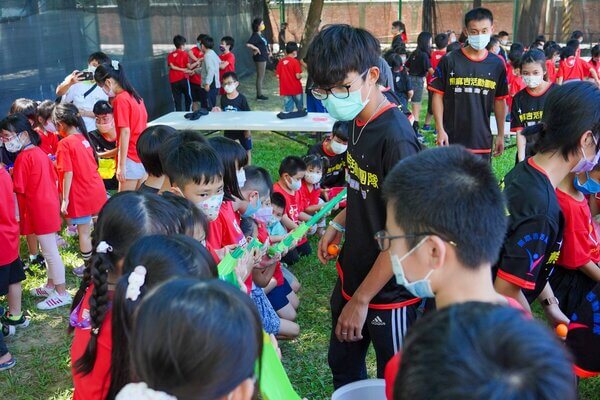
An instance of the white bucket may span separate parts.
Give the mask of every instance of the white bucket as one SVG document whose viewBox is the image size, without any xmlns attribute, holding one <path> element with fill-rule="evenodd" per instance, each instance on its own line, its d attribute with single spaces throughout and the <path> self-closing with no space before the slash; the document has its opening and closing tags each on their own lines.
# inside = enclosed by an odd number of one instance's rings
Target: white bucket
<svg viewBox="0 0 600 400">
<path fill-rule="evenodd" d="M 382 379 L 368 379 L 351 383 L 337 389 L 332 395 L 331 400 L 385 400 L 385 381 Z"/>
</svg>

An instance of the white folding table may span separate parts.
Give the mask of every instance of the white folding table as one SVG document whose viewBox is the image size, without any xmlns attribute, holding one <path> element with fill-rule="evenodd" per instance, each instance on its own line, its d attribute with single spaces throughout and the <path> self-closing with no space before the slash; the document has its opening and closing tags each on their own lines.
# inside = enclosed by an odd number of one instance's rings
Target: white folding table
<svg viewBox="0 0 600 400">
<path fill-rule="evenodd" d="M 189 120 L 183 117 L 187 112 L 172 112 L 165 115 L 148 123 L 149 126 L 158 125 L 167 125 L 179 130 L 207 131 L 211 133 L 218 131 L 227 130 L 271 131 L 286 138 L 305 145 L 309 144 L 287 135 L 283 132 L 331 132 L 335 120 L 325 113 L 310 113 L 306 116 L 301 118 L 281 119 L 277 118 L 278 112 L 262 111 L 239 111 L 237 112 L 212 112 L 195 120 Z"/>
</svg>

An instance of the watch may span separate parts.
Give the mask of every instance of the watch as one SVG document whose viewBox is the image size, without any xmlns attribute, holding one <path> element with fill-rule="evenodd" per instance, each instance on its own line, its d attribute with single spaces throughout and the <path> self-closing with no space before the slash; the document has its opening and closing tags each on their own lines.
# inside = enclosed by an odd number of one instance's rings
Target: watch
<svg viewBox="0 0 600 400">
<path fill-rule="evenodd" d="M 541 302 L 544 307 L 546 307 L 554 304 L 558 305 L 559 303 L 559 301 L 557 297 L 552 297 L 545 299 Z"/>
</svg>

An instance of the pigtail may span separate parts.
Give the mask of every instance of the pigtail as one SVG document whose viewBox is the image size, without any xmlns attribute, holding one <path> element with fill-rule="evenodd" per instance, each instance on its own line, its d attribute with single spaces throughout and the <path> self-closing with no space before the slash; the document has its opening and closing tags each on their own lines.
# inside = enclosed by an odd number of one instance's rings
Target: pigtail
<svg viewBox="0 0 600 400">
<path fill-rule="evenodd" d="M 78 290 L 73 300 L 71 308 L 71 313 L 73 313 L 79 305 L 85 296 L 87 290 L 91 282 L 90 264 L 93 258 L 85 262 L 86 266 L 84 272 L 83 277 Z M 69 325 L 68 333 L 73 333 L 75 328 L 73 325 Z"/>
<path fill-rule="evenodd" d="M 91 333 L 89 342 L 83 355 L 79 358 L 75 364 L 75 369 L 77 373 L 87 375 L 92 371 L 96 360 L 98 337 L 107 312 L 109 308 L 108 281 L 108 272 L 113 266 L 108 254 L 98 252 L 92 257 L 90 265 L 91 281 L 94 285 L 92 294 L 89 301 L 90 313 Z"/>
</svg>

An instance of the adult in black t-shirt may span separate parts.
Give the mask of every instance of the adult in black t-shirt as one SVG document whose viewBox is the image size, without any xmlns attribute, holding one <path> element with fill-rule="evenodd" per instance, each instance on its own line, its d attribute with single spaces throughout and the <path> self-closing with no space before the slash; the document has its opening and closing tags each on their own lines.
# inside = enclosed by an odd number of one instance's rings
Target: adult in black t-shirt
<svg viewBox="0 0 600 400">
<path fill-rule="evenodd" d="M 508 88 L 504 63 L 497 55 L 489 53 L 485 48 L 493 31 L 493 16 L 488 9 L 478 8 L 468 12 L 465 16 L 465 24 L 469 37 L 469 45 L 459 50 L 453 51 L 441 59 L 430 83 L 428 89 L 433 92 L 432 107 L 436 124 L 438 145 L 461 144 L 474 153 L 489 159 L 492 152 L 493 139 L 490 126 L 490 115 L 494 110 L 498 131 L 494 152 L 495 156 L 502 154 L 504 147 L 504 127 L 506 111 L 505 99 L 508 95 Z"/>
<path fill-rule="evenodd" d="M 253 33 L 248 40 L 246 46 L 253 52 L 253 61 L 255 62 L 257 74 L 256 84 L 257 98 L 259 100 L 267 100 L 268 98 L 262 94 L 263 82 L 266 69 L 266 64 L 270 55 L 267 39 L 263 37 L 262 32 L 266 29 L 262 18 L 255 18 L 252 23 L 252 27 Z"/>
<path fill-rule="evenodd" d="M 536 297 L 542 304 L 549 320 L 554 324 L 570 322 L 558 306 L 558 301 L 551 288 L 548 279 L 559 256 L 562 243 L 563 217 L 555 192 L 557 185 L 567 177 L 570 172 L 581 173 L 591 170 L 596 165 L 600 138 L 600 109 L 588 106 L 600 103 L 600 90 L 589 83 L 579 82 L 556 87 L 549 92 L 543 111 L 542 123 L 526 128 L 525 134 L 531 132 L 539 135 L 537 142 L 540 152 L 518 164 L 507 175 L 501 185 L 506 196 L 509 227 L 496 268 L 495 287 L 498 292 L 518 300 L 527 311 Z"/>
<path fill-rule="evenodd" d="M 418 37 L 417 42 L 417 47 L 408 58 L 405 65 L 408 70 L 411 85 L 414 92 L 412 98 L 412 113 L 415 119 L 414 126 L 415 130 L 418 130 L 419 124 L 419 118 L 424 87 L 425 76 L 429 73 L 433 74 L 433 70 L 430 59 L 432 39 L 431 33 L 427 32 L 421 32 Z"/>
</svg>

